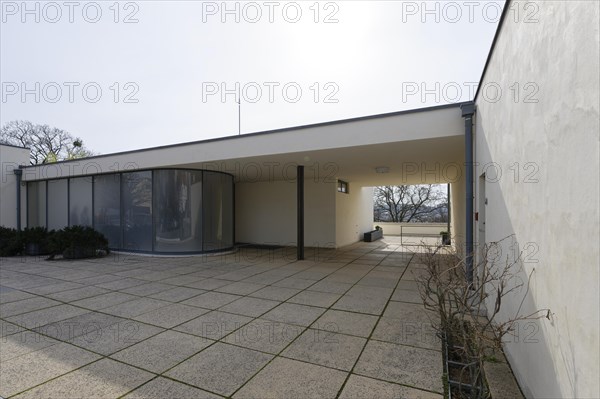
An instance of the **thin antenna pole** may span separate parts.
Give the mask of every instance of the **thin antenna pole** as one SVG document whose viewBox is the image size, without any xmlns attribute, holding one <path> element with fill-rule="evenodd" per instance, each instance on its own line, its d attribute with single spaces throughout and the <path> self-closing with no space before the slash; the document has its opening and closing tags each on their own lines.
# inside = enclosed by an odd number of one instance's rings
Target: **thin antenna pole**
<svg viewBox="0 0 600 399">
<path fill-rule="evenodd" d="M 237 104 L 238 102 L 238 135 L 241 135 L 241 99 L 238 99 Z"/>
</svg>

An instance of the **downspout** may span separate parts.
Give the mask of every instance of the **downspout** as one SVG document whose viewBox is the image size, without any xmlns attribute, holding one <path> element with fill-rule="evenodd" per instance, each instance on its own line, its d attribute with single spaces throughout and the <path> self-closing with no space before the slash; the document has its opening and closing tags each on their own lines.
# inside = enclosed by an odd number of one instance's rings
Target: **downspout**
<svg viewBox="0 0 600 399">
<path fill-rule="evenodd" d="M 18 169 L 14 169 L 13 171 L 16 177 L 16 201 L 17 201 L 16 205 L 16 210 L 17 222 L 16 226 L 18 231 L 21 231 L 22 228 L 21 223 L 21 189 L 22 173 L 23 171 L 20 166 Z"/>
<path fill-rule="evenodd" d="M 474 277 L 473 268 L 473 200 L 473 170 L 474 166 L 473 157 L 473 116 L 475 112 L 475 103 L 471 101 L 461 105 L 462 116 L 465 121 L 465 157 L 466 179 L 466 240 L 465 244 L 466 260 L 466 278 L 469 284 L 473 284 Z"/>
</svg>

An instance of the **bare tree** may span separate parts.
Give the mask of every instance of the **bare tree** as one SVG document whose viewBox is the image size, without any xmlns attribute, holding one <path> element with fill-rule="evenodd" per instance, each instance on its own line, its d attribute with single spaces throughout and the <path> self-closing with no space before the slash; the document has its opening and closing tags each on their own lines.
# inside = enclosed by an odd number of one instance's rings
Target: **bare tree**
<svg viewBox="0 0 600 399">
<path fill-rule="evenodd" d="M 83 141 L 79 138 L 73 137 L 71 134 L 64 130 L 46 125 L 37 125 L 27 121 L 12 121 L 5 124 L 0 130 L 0 143 L 15 145 L 30 148 L 30 163 L 33 165 L 85 157 L 94 154 L 83 146 Z"/>
<path fill-rule="evenodd" d="M 448 220 L 440 216 L 440 211 L 446 210 L 446 216 L 448 205 L 447 196 L 444 191 L 439 189 L 437 185 L 429 184 L 427 185 L 409 185 L 383 186 L 375 187 L 374 194 L 374 201 L 375 209 L 374 216 L 376 221 L 406 222 L 417 221 L 436 221 L 443 222 Z"/>
</svg>

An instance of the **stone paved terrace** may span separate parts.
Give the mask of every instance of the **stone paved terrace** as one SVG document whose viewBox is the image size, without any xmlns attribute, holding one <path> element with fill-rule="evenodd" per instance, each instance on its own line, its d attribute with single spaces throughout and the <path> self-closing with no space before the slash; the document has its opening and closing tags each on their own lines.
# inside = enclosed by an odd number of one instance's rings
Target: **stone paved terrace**
<svg viewBox="0 0 600 399">
<path fill-rule="evenodd" d="M 226 256 L 198 257 L 150 257 L 119 254 L 88 261 L 49 261 L 33 258 L 4 258 L 0 260 L 0 317 L 2 337 L 0 341 L 0 396 L 4 398 L 120 398 L 285 398 L 440 398 L 443 391 L 441 344 L 435 336 L 421 302 L 414 279 L 420 268 L 412 252 L 394 242 L 394 238 L 372 243 L 360 243 L 334 251 L 307 251 L 307 261 L 296 261 L 294 248 L 271 250 L 246 249 Z"/>
</svg>

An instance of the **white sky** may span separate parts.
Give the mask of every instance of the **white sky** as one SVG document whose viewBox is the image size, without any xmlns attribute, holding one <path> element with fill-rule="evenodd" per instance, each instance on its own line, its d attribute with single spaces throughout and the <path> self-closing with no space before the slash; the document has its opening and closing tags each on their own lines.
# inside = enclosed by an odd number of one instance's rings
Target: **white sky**
<svg viewBox="0 0 600 399">
<path fill-rule="evenodd" d="M 236 14 L 223 15 L 223 2 L 180 1 L 94 2 L 28 2 L 26 14 L 21 1 L 1 1 L 0 78 L 2 85 L 0 123 L 21 119 L 62 128 L 83 139 L 88 148 L 99 153 L 105 153 L 238 134 L 238 111 L 234 96 L 202 95 L 204 89 L 246 87 L 242 95 L 242 133 L 252 132 L 423 107 L 472 99 L 473 83 L 479 80 L 495 31 L 503 2 L 425 2 L 430 14 L 424 12 L 424 2 L 379 1 L 295 2 L 227 2 L 227 8 L 238 10 L 239 22 L 235 21 Z M 125 103 L 123 97 L 134 92 L 135 103 Z M 293 103 L 297 86 L 303 91 L 298 101 Z M 423 87 L 433 91 L 424 99 L 421 95 Z M 303 12 L 298 22 L 292 23 L 299 8 Z M 137 23 L 123 23 L 129 13 Z M 262 89 L 262 96 L 256 100 L 256 86 Z M 273 87 L 273 102 L 269 98 L 269 84 Z M 263 16 L 254 24 L 258 9 Z M 461 88 L 463 96 L 457 97 L 456 86 Z M 328 93 L 336 103 L 325 102 Z M 103 91 L 96 99 L 96 86 Z M 323 20 L 331 14 L 332 24 Z M 288 90 L 285 98 L 283 88 L 287 83 Z M 320 90 L 315 104 L 316 86 Z M 87 83 L 87 98 L 82 92 Z"/>
</svg>

